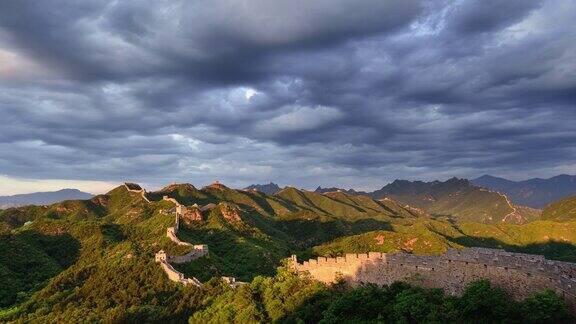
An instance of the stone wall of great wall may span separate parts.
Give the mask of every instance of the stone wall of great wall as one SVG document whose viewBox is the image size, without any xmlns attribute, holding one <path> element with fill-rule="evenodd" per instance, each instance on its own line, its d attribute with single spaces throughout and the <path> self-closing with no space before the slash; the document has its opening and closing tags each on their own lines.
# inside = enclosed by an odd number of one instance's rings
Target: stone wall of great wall
<svg viewBox="0 0 576 324">
<path fill-rule="evenodd" d="M 573 306 L 576 302 L 576 264 L 565 262 L 547 260 L 542 256 L 508 252 L 501 250 L 482 248 L 467 248 L 462 250 L 450 250 L 439 256 L 420 256 L 403 253 L 390 254 L 375 252 L 364 254 L 347 254 L 343 257 L 331 258 L 322 257 L 299 263 L 293 255 L 290 264 L 297 271 L 308 274 L 313 278 L 326 283 L 333 283 L 340 278 L 354 285 L 364 283 L 372 283 L 380 285 L 388 285 L 396 281 L 403 281 L 429 288 L 441 288 L 449 294 L 460 295 L 468 283 L 481 279 L 488 279 L 493 285 L 505 289 L 514 299 L 523 299 L 531 294 L 549 288 L 565 298 Z"/>
<path fill-rule="evenodd" d="M 147 202 L 150 203 L 150 201 L 147 197 L 146 194 L 146 190 L 141 187 L 137 184 L 133 183 L 124 183 L 125 188 L 130 192 L 134 192 L 140 194 L 143 199 Z"/>
<path fill-rule="evenodd" d="M 191 252 L 178 256 L 168 256 L 165 251 L 162 250 L 156 253 L 155 257 L 155 261 L 159 263 L 168 276 L 170 280 L 181 283 L 185 285 L 191 284 L 200 287 L 203 285 L 196 277 L 186 278 L 185 275 L 173 268 L 173 266 L 169 263 L 175 263 L 177 264 L 190 262 L 208 254 L 208 245 L 193 245 L 187 242 L 180 241 L 176 235 L 179 229 L 180 219 L 186 207 L 180 204 L 176 199 L 165 196 L 164 195 L 163 200 L 171 202 L 175 205 L 175 222 L 173 227 L 167 228 L 167 236 L 170 240 L 179 245 L 190 246 L 194 247 Z"/>
<path fill-rule="evenodd" d="M 171 256 L 162 250 L 155 254 L 155 260 L 161 267 L 171 281 L 177 282 L 186 285 L 193 285 L 201 288 L 204 285 L 195 277 L 188 278 L 182 273 L 176 270 L 171 264 L 178 264 L 190 262 L 208 254 L 208 245 L 193 245 L 187 242 L 180 241 L 177 236 L 180 225 L 180 220 L 183 218 L 189 221 L 202 221 L 202 212 L 210 210 L 220 205 L 210 204 L 200 207 L 195 204 L 189 207 L 180 204 L 176 199 L 164 195 L 163 200 L 171 202 L 175 205 L 175 217 L 174 226 L 167 228 L 166 235 L 171 241 L 179 245 L 188 246 L 192 246 L 192 251 L 180 256 Z M 151 203 L 146 195 L 146 191 L 138 185 L 133 183 L 124 183 L 125 188 L 129 191 L 140 194 L 146 202 Z M 234 288 L 244 283 L 236 281 L 235 277 L 222 277 L 223 281 L 233 288 Z"/>
<path fill-rule="evenodd" d="M 174 226 L 172 227 L 168 227 L 167 230 L 167 237 L 173 242 L 179 245 L 187 246 L 191 246 L 191 244 L 187 242 L 180 241 L 176 235 L 179 229 L 180 218 L 182 214 L 182 211 L 185 207 L 180 204 L 175 199 L 164 196 L 162 200 L 169 201 L 175 204 L 176 208 L 175 215 L 175 219 Z"/>
<path fill-rule="evenodd" d="M 155 261 L 159 263 L 164 271 L 167 275 L 169 279 L 175 282 L 181 283 L 185 285 L 191 284 L 198 287 L 202 287 L 202 283 L 194 277 L 188 278 L 182 273 L 176 270 L 170 263 L 181 263 L 188 262 L 201 256 L 205 255 L 204 251 L 198 251 L 190 260 L 181 262 L 176 262 L 174 258 L 181 258 L 185 256 L 168 256 L 165 251 L 161 250 L 155 254 Z M 189 253 L 194 253 L 197 251 L 193 251 Z"/>
</svg>

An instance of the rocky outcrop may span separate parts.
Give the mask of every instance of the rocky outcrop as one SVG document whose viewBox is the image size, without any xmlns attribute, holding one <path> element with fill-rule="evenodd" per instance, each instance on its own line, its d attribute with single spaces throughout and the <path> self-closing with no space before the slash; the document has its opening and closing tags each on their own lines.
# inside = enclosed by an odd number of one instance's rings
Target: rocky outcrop
<svg viewBox="0 0 576 324">
<path fill-rule="evenodd" d="M 238 223 L 242 222 L 242 221 L 239 208 L 235 205 L 228 203 L 222 203 L 219 205 L 222 216 L 225 220 L 231 223 Z"/>
<path fill-rule="evenodd" d="M 108 207 L 109 201 L 108 196 L 104 195 L 100 195 L 93 197 L 91 200 L 92 203 L 99 206 Z"/>
<path fill-rule="evenodd" d="M 188 224 L 194 221 L 203 221 L 202 211 L 199 206 L 195 204 L 189 207 L 182 205 L 175 199 L 167 196 L 163 196 L 163 200 L 173 202 L 176 206 L 176 214 L 178 219 L 182 219 L 186 223 Z"/>
<path fill-rule="evenodd" d="M 189 224 L 192 222 L 202 222 L 203 220 L 203 216 L 201 211 L 198 205 L 195 204 L 195 205 L 188 207 L 183 208 L 182 211 L 181 217 L 183 221 L 187 224 Z"/>
</svg>

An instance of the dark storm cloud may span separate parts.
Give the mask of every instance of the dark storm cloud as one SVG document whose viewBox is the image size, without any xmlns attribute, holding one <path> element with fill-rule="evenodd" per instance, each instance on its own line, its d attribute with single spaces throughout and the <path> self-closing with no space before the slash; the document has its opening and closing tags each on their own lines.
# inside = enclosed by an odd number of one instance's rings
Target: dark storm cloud
<svg viewBox="0 0 576 324">
<path fill-rule="evenodd" d="M 82 1 L 66 0 L 53 0 L 50 4 L 31 0 L 3 2 L 0 6 L 0 24 L 18 47 L 38 59 L 57 66 L 78 78 L 98 79 L 139 77 L 154 74 L 165 74 L 182 77 L 193 76 L 214 80 L 243 81 L 247 78 L 267 73 L 250 65 L 267 54 L 297 49 L 327 46 L 370 34 L 391 32 L 409 23 L 421 10 L 417 0 L 399 1 L 384 1 L 366 0 L 358 2 L 344 1 L 268 1 L 264 0 L 242 1 L 155 1 L 153 5 L 146 1 L 137 0 L 116 2 L 99 0 Z"/>
<path fill-rule="evenodd" d="M 541 5 L 541 1 L 531 0 L 514 0 L 508 1 L 488 0 L 486 1 L 472 1 L 463 5 L 455 5 L 449 16 L 449 23 L 447 27 L 455 32 L 467 35 L 478 33 L 482 33 L 500 30 L 525 17 L 528 12 Z"/>
<path fill-rule="evenodd" d="M 376 187 L 393 178 L 437 178 L 493 173 L 512 176 L 551 175 L 558 172 L 576 172 L 576 132 L 572 124 L 576 119 L 576 27 L 576 3 L 572 1 L 259 1 L 145 1 L 65 0 L 33 1 L 0 1 L 0 109 L 2 114 L 0 140 L 0 173 L 12 177 L 121 180 L 126 178 L 153 184 L 175 181 L 205 183 L 217 177 L 234 185 L 273 180 L 283 184 Z"/>
</svg>

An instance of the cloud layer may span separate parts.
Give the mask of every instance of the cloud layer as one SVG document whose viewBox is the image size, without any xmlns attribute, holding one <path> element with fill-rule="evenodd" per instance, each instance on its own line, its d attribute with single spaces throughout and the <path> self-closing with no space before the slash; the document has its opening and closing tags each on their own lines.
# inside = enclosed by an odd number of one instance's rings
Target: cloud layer
<svg viewBox="0 0 576 324">
<path fill-rule="evenodd" d="M 455 176 L 471 177 L 486 173 L 512 177 L 547 176 L 561 172 L 576 173 L 576 25 L 576 0 L 519 1 L 344 1 L 224 0 L 202 1 L 19 0 L 0 3 L 0 174 L 18 178 L 120 181 L 127 179 L 155 186 L 175 180 L 204 184 L 216 179 L 238 186 L 270 180 L 299 186 L 334 185 L 373 189 L 395 178 L 431 179 Z"/>
</svg>

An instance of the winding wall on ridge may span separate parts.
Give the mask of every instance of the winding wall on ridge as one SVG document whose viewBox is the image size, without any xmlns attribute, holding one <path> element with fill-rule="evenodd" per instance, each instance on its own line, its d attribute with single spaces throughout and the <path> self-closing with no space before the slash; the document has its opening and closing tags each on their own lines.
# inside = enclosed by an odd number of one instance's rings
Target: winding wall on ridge
<svg viewBox="0 0 576 324">
<path fill-rule="evenodd" d="M 166 235 L 170 240 L 179 245 L 188 246 L 192 246 L 193 250 L 181 256 L 171 256 L 162 250 L 155 254 L 155 261 L 158 262 L 170 280 L 186 285 L 190 284 L 201 288 L 204 285 L 195 277 L 188 278 L 182 273 L 176 270 L 171 264 L 178 264 L 190 262 L 208 254 L 208 246 L 203 244 L 199 245 L 193 245 L 187 242 L 182 241 L 178 239 L 177 235 L 180 223 L 180 219 L 187 208 L 182 205 L 175 199 L 167 196 L 163 196 L 163 200 L 171 202 L 175 205 L 175 219 L 174 226 L 167 228 Z M 244 283 L 242 282 L 236 281 L 235 277 L 221 277 L 223 281 L 233 288 L 234 288 Z M 137 192 L 141 192 L 146 201 L 150 202 L 145 196 L 145 192 L 143 188 L 141 191 L 136 191 Z M 209 210 L 215 207 L 212 206 L 205 206 L 205 210 Z M 127 189 L 134 192 L 135 190 L 130 190 L 129 186 L 125 184 Z M 199 208 L 196 204 L 193 208 Z"/>
<path fill-rule="evenodd" d="M 186 263 L 208 254 L 208 245 L 193 245 L 187 242 L 180 241 L 176 235 L 179 228 L 179 220 L 182 214 L 183 206 L 175 199 L 165 196 L 162 199 L 174 203 L 176 207 L 175 218 L 175 223 L 173 227 L 167 228 L 167 236 L 170 240 L 179 245 L 192 246 L 193 250 L 181 256 L 169 256 L 166 252 L 162 250 L 156 253 L 155 257 L 155 261 L 159 263 L 168 276 L 170 280 L 181 283 L 185 285 L 190 284 L 201 287 L 202 283 L 195 277 L 189 278 L 185 277 L 185 275 L 173 268 L 173 266 L 169 263 Z"/>
<path fill-rule="evenodd" d="M 340 278 L 352 284 L 369 283 L 388 285 L 396 281 L 405 281 L 429 288 L 441 288 L 449 294 L 460 295 L 468 283 L 481 279 L 488 279 L 493 285 L 505 289 L 514 299 L 523 299 L 531 294 L 548 288 L 563 296 L 573 307 L 576 302 L 576 264 L 566 262 L 546 260 L 543 256 L 508 252 L 501 250 L 482 248 L 468 248 L 460 250 L 450 250 L 439 256 L 421 256 L 403 253 L 395 253 L 391 254 L 376 252 L 365 254 L 348 254 L 344 257 L 332 258 L 321 257 L 298 263 L 294 255 L 291 259 L 291 267 L 300 272 L 307 273 L 313 278 L 326 283 L 333 283 Z"/>
<path fill-rule="evenodd" d="M 140 186 L 140 185 L 133 183 L 124 183 L 124 187 L 130 192 L 134 192 L 140 194 L 145 201 L 149 203 L 150 203 L 150 201 L 147 197 L 146 194 L 146 190 L 141 187 Z"/>
<path fill-rule="evenodd" d="M 176 208 L 175 213 L 175 222 L 173 227 L 169 227 L 166 234 L 169 239 L 178 245 L 191 246 L 193 247 L 192 251 L 180 256 L 169 256 L 165 251 L 161 250 L 155 254 L 155 261 L 158 262 L 170 280 L 186 285 L 191 284 L 202 288 L 202 284 L 196 277 L 188 278 L 182 273 L 176 270 L 170 263 L 176 263 L 176 264 L 189 262 L 208 254 L 208 245 L 193 245 L 187 242 L 180 241 L 176 235 L 178 231 L 179 227 L 180 218 L 185 207 L 175 199 L 165 196 L 164 195 L 163 200 L 169 201 L 175 204 Z M 151 201 L 147 198 L 145 189 L 134 183 L 124 183 L 124 187 L 129 191 L 141 195 L 146 202 L 151 203 Z M 235 284 L 235 279 L 224 277 L 223 279 L 232 285 Z"/>
</svg>

